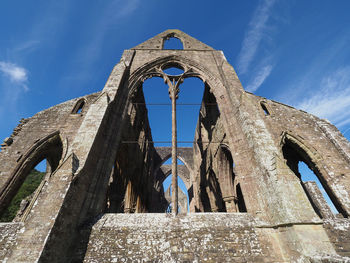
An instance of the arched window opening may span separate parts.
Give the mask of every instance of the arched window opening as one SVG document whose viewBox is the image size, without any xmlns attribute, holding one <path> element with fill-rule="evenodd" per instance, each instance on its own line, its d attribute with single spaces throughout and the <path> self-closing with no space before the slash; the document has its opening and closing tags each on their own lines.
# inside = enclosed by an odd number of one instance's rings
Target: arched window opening
<svg viewBox="0 0 350 263">
<path fill-rule="evenodd" d="M 25 210 L 28 206 L 32 199 L 35 191 L 38 187 L 43 179 L 46 172 L 46 164 L 47 160 L 45 159 L 42 161 L 32 169 L 26 178 L 17 192 L 18 193 L 14 196 L 9 205 L 3 213 L 1 217 L 0 221 L 3 222 L 19 221 Z"/>
<path fill-rule="evenodd" d="M 186 169 L 181 169 L 185 167 L 184 163 L 180 160 L 178 158 L 178 175 L 177 179 L 178 187 L 178 207 L 179 211 L 178 212 L 183 214 L 189 212 L 189 196 L 188 191 L 184 182 L 181 177 L 183 177 L 181 173 L 190 172 Z M 165 212 L 170 213 L 172 212 L 172 174 L 170 173 L 163 182 L 163 186 L 165 198 L 168 201 L 165 205 Z M 164 163 L 164 164 L 169 165 L 171 165 L 171 158 Z"/>
<path fill-rule="evenodd" d="M 0 220 L 2 222 L 20 221 L 22 216 L 32 200 L 34 193 L 39 186 L 43 179 L 46 173 L 46 164 L 48 160 L 44 159 L 31 170 L 18 190 L 16 194 L 12 199 L 10 203 L 1 215 Z"/>
<path fill-rule="evenodd" d="M 347 216 L 346 212 L 342 208 L 339 201 L 329 187 L 325 179 L 316 165 L 307 153 L 296 143 L 285 137 L 285 143 L 282 148 L 283 155 L 286 160 L 289 167 L 300 180 L 302 186 L 313 208 L 320 218 L 327 218 L 331 213 L 341 215 L 346 218 Z"/>
<path fill-rule="evenodd" d="M 39 140 L 29 151 L 31 154 L 25 157 L 20 161 L 19 166 L 15 171 L 10 182 L 7 186 L 6 190 L 1 194 L 0 199 L 1 221 L 22 220 L 25 215 L 31 208 L 35 200 L 33 199 L 34 193 L 42 181 L 45 174 L 50 174 L 57 169 L 62 156 L 63 148 L 61 140 L 59 135 L 56 133 L 42 140 Z"/>
<path fill-rule="evenodd" d="M 178 147 L 193 147 L 193 143 L 196 129 L 198 121 L 199 114 L 203 99 L 204 87 L 204 83 L 198 78 L 186 78 L 180 86 L 180 90 L 179 97 L 177 101 L 177 125 Z"/>
<path fill-rule="evenodd" d="M 146 80 L 143 84 L 143 92 L 144 100 L 146 104 L 148 118 L 154 144 L 155 147 L 164 146 L 164 147 L 171 146 L 172 121 L 171 120 L 172 113 L 171 110 L 171 102 L 168 91 L 168 87 L 161 78 L 154 77 Z"/>
<path fill-rule="evenodd" d="M 158 153 L 158 147 L 172 148 L 172 118 L 176 113 L 176 118 L 177 144 L 177 148 L 192 148 L 196 145 L 208 144 L 212 138 L 200 138 L 197 132 L 201 125 L 199 112 L 203 110 L 208 120 L 205 124 L 205 128 L 211 137 L 213 126 L 215 126 L 220 114 L 218 108 L 215 97 L 212 93 L 208 84 L 203 82 L 199 77 L 187 77 L 181 80 L 178 90 L 169 92 L 169 88 L 175 87 L 164 81 L 160 76 L 158 69 L 160 68 L 167 76 L 170 80 L 175 82 L 179 80 L 179 75 L 183 73 L 184 69 L 182 65 L 176 62 L 172 61 L 165 64 L 158 66 L 156 70 L 151 72 L 156 77 L 146 78 L 132 96 L 132 100 L 127 112 L 130 118 L 130 128 L 123 137 L 123 141 L 128 149 L 140 143 L 140 134 L 137 134 L 133 131 L 143 125 L 148 128 L 143 131 L 148 134 L 149 143 L 156 153 Z M 153 188 L 147 190 L 149 195 L 151 195 L 151 204 L 148 211 L 159 212 L 159 208 L 156 204 L 163 204 L 164 198 L 164 190 L 162 186 L 163 181 L 158 170 L 160 163 L 164 156 L 157 155 L 157 163 L 151 164 L 154 170 L 150 173 L 156 178 Z M 188 195 L 190 195 L 190 203 L 193 210 L 200 211 L 192 201 L 192 197 L 197 200 L 201 197 L 193 193 L 193 188 L 189 185 L 189 189 L 183 190 L 186 195 L 188 208 Z M 190 76 L 198 76 L 194 69 L 192 71 L 188 71 Z M 208 187 L 216 188 L 214 180 Z M 137 191 L 135 185 L 132 180 L 133 192 Z M 176 108 L 172 102 L 172 98 L 176 98 Z M 144 171 L 144 162 L 140 166 L 140 171 Z M 126 200 L 124 197 L 124 211 L 127 209 L 126 204 Z M 112 209 L 107 208 L 106 211 L 117 211 Z M 140 165 L 135 162 L 133 166 L 137 167 Z M 180 170 L 181 164 L 180 162 L 177 169 Z M 106 207 L 112 207 L 109 202 Z M 153 151 L 148 152 L 153 156 Z M 134 171 L 135 176 L 139 176 Z M 224 207 L 221 211 L 226 211 Z"/>
<path fill-rule="evenodd" d="M 184 70 L 177 67 L 168 67 L 170 68 L 163 69 L 163 72 L 167 74 L 168 75 L 172 76 L 176 76 L 180 75 L 184 73 Z"/>
<path fill-rule="evenodd" d="M 173 36 L 169 36 L 169 37 L 164 39 L 163 48 L 165 50 L 183 50 L 183 44 L 181 40 Z"/>
<path fill-rule="evenodd" d="M 264 103 L 266 102 L 260 102 L 261 108 L 263 109 L 265 116 L 271 115 L 270 114 L 269 109 L 268 111 L 266 104 Z"/>
<path fill-rule="evenodd" d="M 189 202 L 187 190 L 184 183 L 182 179 L 178 175 L 178 209 L 179 209 L 178 213 L 180 213 L 185 214 L 189 212 Z M 168 203 L 166 207 L 165 212 L 170 213 L 172 212 L 172 189 L 171 182 L 172 174 L 170 174 L 166 179 L 163 184 L 164 189 L 165 197 L 168 202 Z"/>
<path fill-rule="evenodd" d="M 75 105 L 71 113 L 72 114 L 81 114 L 85 104 L 85 100 L 83 99 L 82 99 L 78 101 Z"/>
</svg>

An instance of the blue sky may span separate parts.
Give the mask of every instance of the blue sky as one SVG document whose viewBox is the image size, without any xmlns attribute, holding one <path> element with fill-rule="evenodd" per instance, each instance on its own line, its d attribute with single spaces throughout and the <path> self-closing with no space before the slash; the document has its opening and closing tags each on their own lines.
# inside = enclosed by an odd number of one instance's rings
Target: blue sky
<svg viewBox="0 0 350 263">
<path fill-rule="evenodd" d="M 0 11 L 0 98 L 0 140 L 9 137 L 20 118 L 31 116 L 37 112 L 64 101 L 101 90 L 114 65 L 118 62 L 124 49 L 128 49 L 169 28 L 177 28 L 187 33 L 218 50 L 223 50 L 227 59 L 234 67 L 245 89 L 259 95 L 301 108 L 332 122 L 350 139 L 350 26 L 350 1 L 298 1 L 294 0 L 210 1 L 158 1 L 154 0 L 74 1 L 67 0 L 55 1 L 34 1 L 3 0 Z"/>
<path fill-rule="evenodd" d="M 4 0 L 0 10 L 0 95 L 2 99 L 0 106 L 0 139 L 9 136 L 21 117 L 29 117 L 39 111 L 69 99 L 101 90 L 112 68 L 119 60 L 124 49 L 128 49 L 169 28 L 178 28 L 216 49 L 223 50 L 226 57 L 236 70 L 244 88 L 258 95 L 283 102 L 308 111 L 333 122 L 343 132 L 350 128 L 350 31 L 350 17 L 348 13 L 350 2 L 346 1 L 298 1 L 279 1 L 275 0 L 251 1 L 199 1 L 177 1 L 175 6 L 173 1 L 138 0 L 90 1 L 37 1 L 33 2 Z M 350 134 L 349 130 L 344 134 L 349 138 Z"/>
</svg>

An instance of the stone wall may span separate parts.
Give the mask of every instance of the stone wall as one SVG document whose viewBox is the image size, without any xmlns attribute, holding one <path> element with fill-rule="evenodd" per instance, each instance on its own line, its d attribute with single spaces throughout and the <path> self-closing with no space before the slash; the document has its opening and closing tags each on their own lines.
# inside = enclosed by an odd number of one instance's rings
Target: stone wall
<svg viewBox="0 0 350 263">
<path fill-rule="evenodd" d="M 333 219 L 329 219 L 325 220 L 323 224 L 326 231 L 329 237 L 329 238 L 333 244 L 335 249 L 339 254 L 343 256 L 350 257 L 350 220 L 348 219 L 341 219 L 335 218 Z"/>
<path fill-rule="evenodd" d="M 16 245 L 17 233 L 23 225 L 23 223 L 0 223 L 0 234 L 1 232 L 0 239 L 0 261 L 2 262 L 6 262 L 8 258 L 11 253 L 14 246 Z"/>
<path fill-rule="evenodd" d="M 332 200 L 337 205 L 338 210 L 342 210 L 344 215 L 350 214 L 350 193 L 349 195 L 350 184 L 348 178 L 350 171 L 350 167 L 348 157 L 348 153 L 350 150 L 350 145 L 337 129 L 326 120 L 322 120 L 317 117 L 305 112 L 286 105 L 250 94 L 246 93 L 262 116 L 268 130 L 273 137 L 275 146 L 281 149 L 286 134 L 293 136 L 300 146 L 307 154 L 310 160 L 311 166 L 314 166 L 314 170 L 319 172 L 318 176 L 325 189 Z M 269 111 L 269 115 L 265 115 L 260 103 L 263 101 Z"/>
<path fill-rule="evenodd" d="M 181 262 L 281 262 L 266 250 L 262 249 L 258 236 L 253 227 L 254 221 L 248 214 L 198 214 L 180 215 L 174 219 L 173 215 L 161 214 L 136 214 L 132 215 L 120 214 L 105 214 L 93 227 L 84 262 Z"/>
<path fill-rule="evenodd" d="M 0 154 L 1 163 L 0 170 L 0 188 L 2 190 L 17 164 L 22 158 L 31 148 L 37 141 L 56 131 L 60 131 L 60 135 L 65 145 L 65 151 L 67 151 L 68 143 L 71 144 L 74 137 L 90 105 L 97 97 L 99 93 L 93 94 L 71 100 L 60 104 L 40 112 L 29 118 L 21 120 L 19 125 L 15 128 L 13 133 L 9 136 L 13 142 L 9 145 L 3 145 Z M 72 111 L 76 103 L 83 98 L 86 102 L 82 111 L 80 114 L 72 114 Z"/>
</svg>

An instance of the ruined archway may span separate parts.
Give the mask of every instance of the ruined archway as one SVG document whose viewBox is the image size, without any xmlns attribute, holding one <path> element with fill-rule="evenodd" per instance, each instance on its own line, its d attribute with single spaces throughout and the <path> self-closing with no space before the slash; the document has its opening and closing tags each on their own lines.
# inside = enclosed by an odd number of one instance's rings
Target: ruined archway
<svg viewBox="0 0 350 263">
<path fill-rule="evenodd" d="M 62 157 L 63 151 L 63 146 L 61 138 L 58 131 L 38 140 L 20 159 L 17 165 L 14 169 L 9 179 L 1 190 L 0 199 L 0 213 L 2 213 L 7 207 L 20 188 L 23 183 L 30 172 L 38 163 L 45 159 L 47 160 L 47 174 L 51 174 L 58 166 Z M 31 199 L 32 204 L 35 200 Z"/>
<path fill-rule="evenodd" d="M 333 192 L 328 183 L 327 174 L 322 163 L 322 157 L 318 155 L 317 151 L 311 148 L 295 136 L 285 133 L 282 138 L 282 152 L 285 159 L 287 165 L 292 171 L 299 179 L 302 186 L 308 198 L 316 213 L 322 218 L 324 217 L 324 213 L 323 213 L 321 208 L 317 205 L 317 201 L 311 192 L 312 191 L 307 184 L 309 182 L 303 182 L 301 176 L 299 169 L 299 163 L 305 163 L 308 167 L 315 175 L 323 187 L 330 199 L 334 206 L 339 212 L 343 217 L 348 217 L 348 215 L 342 206 L 340 202 L 336 196 Z M 312 187 L 317 187 L 316 185 Z"/>
<path fill-rule="evenodd" d="M 218 125 L 223 126 L 220 130 L 225 130 L 227 125 L 225 114 L 226 110 L 223 108 L 219 109 L 217 102 L 218 99 L 223 99 L 226 92 L 226 88 L 222 84 L 210 71 L 206 69 L 200 64 L 186 58 L 171 55 L 173 56 L 166 56 L 147 63 L 135 70 L 129 79 L 129 96 L 132 103 L 139 96 L 142 84 L 145 80 L 154 77 L 158 77 L 163 78 L 166 83 L 171 83 L 181 90 L 181 84 L 185 79 L 192 78 L 197 78 L 203 81 L 204 85 L 204 91 L 203 98 L 200 104 L 199 117 L 194 137 L 195 146 L 200 148 L 199 152 L 203 153 L 204 144 L 206 145 L 211 142 L 217 144 L 220 139 L 214 142 L 212 141 L 216 139 L 209 136 L 203 137 L 204 133 L 210 133 L 213 125 Z M 183 73 L 176 75 L 168 75 L 163 71 L 170 68 L 177 68 L 183 71 Z M 217 121 L 221 113 L 225 113 L 221 117 L 220 123 Z M 199 127 L 203 127 L 202 132 L 198 133 Z M 197 204 L 200 199 L 200 196 L 196 196 Z M 193 192 L 195 187 L 199 188 L 201 183 L 199 181 L 199 185 L 193 187 Z M 205 118 L 211 121 L 202 122 Z M 215 89 L 210 88 L 211 82 Z M 225 107 L 228 104 L 221 104 Z M 193 169 L 199 169 L 197 166 L 197 168 L 193 167 Z M 199 158 L 203 160 L 203 156 Z M 154 169 L 157 170 L 159 166 Z M 202 138 L 198 138 L 199 135 Z"/>
</svg>

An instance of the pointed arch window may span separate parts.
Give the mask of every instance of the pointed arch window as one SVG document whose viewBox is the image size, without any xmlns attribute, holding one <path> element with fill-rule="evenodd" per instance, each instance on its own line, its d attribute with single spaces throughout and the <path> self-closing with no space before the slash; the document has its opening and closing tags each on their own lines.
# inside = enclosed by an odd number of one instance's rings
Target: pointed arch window
<svg viewBox="0 0 350 263">
<path fill-rule="evenodd" d="M 63 150 L 63 145 L 58 132 L 55 132 L 40 140 L 34 145 L 28 151 L 20 160 L 11 177 L 11 179 L 5 189 L 0 196 L 0 221 L 11 221 L 16 217 L 18 221 L 24 221 L 35 201 L 35 196 L 34 192 L 38 191 L 43 185 L 43 175 L 37 172 L 38 169 L 43 171 L 46 170 L 45 174 L 51 174 L 58 166 L 62 156 Z"/>
<path fill-rule="evenodd" d="M 260 104 L 261 107 L 265 115 L 265 116 L 269 116 L 270 114 L 270 112 L 265 101 L 261 101 Z"/>
<path fill-rule="evenodd" d="M 181 40 L 173 35 L 170 35 L 165 38 L 164 37 L 163 45 L 163 49 L 166 50 L 183 50 L 183 44 Z"/>
<path fill-rule="evenodd" d="M 234 170 L 235 165 L 230 151 L 226 146 L 222 145 L 219 150 L 218 157 L 219 177 L 219 181 L 221 186 L 221 190 L 223 195 L 223 199 L 227 212 L 247 212 L 240 184 L 237 183 L 236 176 Z"/>
<path fill-rule="evenodd" d="M 82 99 L 78 100 L 73 109 L 71 113 L 72 114 L 81 114 L 85 105 L 86 101 L 85 103 L 85 99 Z"/>
<path fill-rule="evenodd" d="M 284 144 L 282 148 L 283 155 L 289 167 L 298 178 L 313 208 L 320 218 L 325 218 L 331 216 L 332 213 L 341 215 L 344 217 L 349 217 L 342 207 L 340 202 L 329 186 L 323 172 L 319 169 L 320 165 L 317 164 L 314 158 L 310 157 L 306 150 L 297 143 L 296 139 L 291 136 L 287 135 L 284 140 Z M 320 193 L 318 196 L 315 192 Z"/>
</svg>

